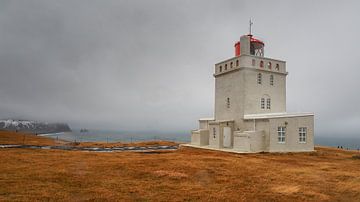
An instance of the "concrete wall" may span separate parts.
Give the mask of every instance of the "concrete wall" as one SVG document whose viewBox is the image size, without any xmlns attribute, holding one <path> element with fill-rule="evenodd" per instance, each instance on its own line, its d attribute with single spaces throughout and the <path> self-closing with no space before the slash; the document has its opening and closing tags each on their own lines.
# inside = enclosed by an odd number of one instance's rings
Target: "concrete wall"
<svg viewBox="0 0 360 202">
<path fill-rule="evenodd" d="M 234 134 L 234 142 L 233 149 L 236 151 L 249 152 L 250 150 L 250 138 L 248 134 L 240 131 L 235 131 Z"/>
<path fill-rule="evenodd" d="M 250 139 L 250 151 L 253 152 L 260 152 L 264 151 L 265 147 L 264 144 L 265 139 L 265 135 L 263 130 L 259 131 L 246 131 L 243 133 L 247 133 L 249 135 Z"/>
<path fill-rule="evenodd" d="M 191 138 L 191 144 L 199 146 L 202 146 L 209 145 L 209 130 L 203 129 L 199 129 L 201 130 L 196 130 L 192 131 Z"/>
<path fill-rule="evenodd" d="M 270 113 L 279 112 L 286 112 L 286 74 L 283 74 L 266 71 L 261 70 L 257 69 L 244 69 L 245 79 L 245 85 L 244 114 Z M 266 109 L 266 99 L 265 100 L 265 109 L 261 109 L 261 98 L 269 98 L 271 99 L 271 109 Z M 262 76 L 262 83 L 259 85 L 257 81 L 259 72 Z M 274 79 L 273 85 L 270 85 L 270 76 L 272 75 Z"/>
<path fill-rule="evenodd" d="M 237 71 L 225 74 L 215 78 L 215 120 L 235 120 L 235 128 L 242 128 L 243 111 L 243 107 L 244 92 L 243 94 L 244 84 L 243 71 Z M 230 100 L 230 107 L 228 108 L 227 102 L 227 98 L 231 99 Z"/>
<path fill-rule="evenodd" d="M 209 127 L 209 147 L 218 148 L 222 145 L 221 136 L 222 138 L 222 133 L 220 129 L 220 125 L 218 124 L 210 124 Z M 214 134 L 215 131 L 215 136 Z"/>
<path fill-rule="evenodd" d="M 282 118 L 270 119 L 269 121 L 270 129 L 269 127 L 270 139 L 269 144 L 270 144 L 269 148 L 269 152 L 280 152 L 303 151 L 314 151 L 314 116 L 305 116 L 303 117 Z M 299 143 L 299 127 L 307 127 L 307 139 L 306 143 Z M 285 143 L 278 143 L 278 126 L 285 126 L 286 128 L 285 139 Z"/>
<path fill-rule="evenodd" d="M 208 126 L 210 121 L 215 121 L 213 120 L 199 120 L 199 129 L 208 129 Z"/>
<path fill-rule="evenodd" d="M 235 129 L 237 130 L 244 131 L 243 118 L 244 114 L 283 112 L 286 112 L 286 65 L 284 61 L 277 60 L 255 56 L 241 55 L 241 56 L 233 58 L 215 65 L 215 120 L 235 120 Z M 271 99 L 271 109 L 266 109 L 266 100 L 265 103 L 265 109 L 261 109 L 261 99 L 262 97 Z M 233 68 L 228 68 L 225 72 L 224 68 L 225 64 L 230 67 L 230 63 L 236 64 L 237 59 L 240 65 Z M 262 84 L 257 83 L 258 72 L 262 74 Z M 274 79 L 274 85 L 270 85 L 270 75 L 273 75 Z M 273 63 L 271 70 L 265 65 L 269 62 Z M 227 98 L 230 98 L 230 108 L 227 107 Z M 262 60 L 264 63 L 264 67 L 260 67 L 259 65 Z M 276 69 L 276 64 L 279 64 L 279 70 Z M 222 66 L 222 72 L 218 69 Z"/>
<path fill-rule="evenodd" d="M 265 136 L 264 131 L 246 131 L 242 132 L 238 131 L 234 131 L 234 145 L 233 149 L 237 151 L 252 152 L 261 152 L 265 150 Z"/>
</svg>

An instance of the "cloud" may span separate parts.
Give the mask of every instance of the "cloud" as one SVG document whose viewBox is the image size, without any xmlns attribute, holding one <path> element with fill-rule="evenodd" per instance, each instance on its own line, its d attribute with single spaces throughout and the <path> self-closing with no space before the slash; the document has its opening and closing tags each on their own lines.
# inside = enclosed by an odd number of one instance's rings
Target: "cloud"
<svg viewBox="0 0 360 202">
<path fill-rule="evenodd" d="M 288 111 L 314 111 L 316 115 L 316 132 L 326 135 L 331 131 L 341 131 L 345 134 L 355 134 L 359 130 L 360 96 L 357 89 L 360 83 L 356 77 L 359 72 L 358 61 L 359 28 L 355 26 L 360 15 L 356 9 L 360 5 L 355 1 L 342 2 L 332 1 L 327 3 L 307 1 L 296 2 L 278 1 L 272 2 L 260 1 L 99 1 L 14 1 L 0 2 L 0 92 L 1 96 L 0 113 L 2 117 L 21 117 L 41 120 L 69 122 L 73 127 L 82 127 L 106 129 L 134 130 L 186 131 L 197 127 L 197 118 L 212 116 L 214 103 L 214 80 L 212 76 L 213 67 L 215 63 L 233 56 L 233 43 L 243 34 L 247 33 L 249 17 L 253 17 L 255 34 L 266 42 L 265 56 L 286 60 L 289 73 L 287 91 Z"/>
</svg>

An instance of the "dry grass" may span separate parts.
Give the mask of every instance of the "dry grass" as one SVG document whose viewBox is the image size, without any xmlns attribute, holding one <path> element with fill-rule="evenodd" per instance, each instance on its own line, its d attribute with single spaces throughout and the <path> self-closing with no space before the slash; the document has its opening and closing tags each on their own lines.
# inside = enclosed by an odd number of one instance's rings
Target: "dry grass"
<svg viewBox="0 0 360 202">
<path fill-rule="evenodd" d="M 211 201 L 360 201 L 360 160 L 351 157 L 358 154 L 352 151 L 346 151 L 318 146 L 315 153 L 259 154 L 235 154 L 188 148 L 184 147 L 176 151 L 148 154 L 132 152 L 104 153 L 73 151 L 26 149 L 0 149 L 0 200 L 12 201 L 16 200 L 23 201 L 45 200 L 66 201 Z"/>
<path fill-rule="evenodd" d="M 36 134 L 28 134 L 16 132 L 8 131 L 0 131 L 0 144 L 14 144 L 33 145 L 38 145 L 42 146 L 45 145 L 54 146 L 52 145 L 66 144 L 67 142 L 61 140 L 57 140 L 45 137 L 34 135 Z"/>
<path fill-rule="evenodd" d="M 49 145 L 47 146 L 60 145 L 65 145 L 81 147 L 110 147 L 133 146 L 143 147 L 148 146 L 165 146 L 163 145 L 174 146 L 179 144 L 177 143 L 166 141 L 147 141 L 141 142 L 125 143 L 117 142 L 113 143 L 99 142 L 80 142 L 75 143 L 62 140 L 58 140 L 42 136 L 38 136 L 33 134 L 26 134 L 17 132 L 7 131 L 0 131 L 0 144 L 10 144 L 33 145 L 38 145 L 42 146 Z"/>
</svg>

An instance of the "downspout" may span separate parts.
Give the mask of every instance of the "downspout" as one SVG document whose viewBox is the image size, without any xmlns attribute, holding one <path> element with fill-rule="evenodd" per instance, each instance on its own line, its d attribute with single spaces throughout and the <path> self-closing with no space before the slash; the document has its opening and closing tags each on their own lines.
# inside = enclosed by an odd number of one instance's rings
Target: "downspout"
<svg viewBox="0 0 360 202">
<path fill-rule="evenodd" d="M 253 127 L 254 129 L 253 130 L 255 133 L 256 129 L 256 119 L 254 117 L 253 121 L 254 123 Z"/>
</svg>

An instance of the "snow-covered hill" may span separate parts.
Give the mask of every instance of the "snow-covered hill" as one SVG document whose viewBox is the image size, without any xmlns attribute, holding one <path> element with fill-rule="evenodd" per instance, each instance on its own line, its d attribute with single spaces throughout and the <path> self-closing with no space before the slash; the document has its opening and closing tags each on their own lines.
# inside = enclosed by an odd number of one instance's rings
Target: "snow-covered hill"
<svg viewBox="0 0 360 202">
<path fill-rule="evenodd" d="M 45 133 L 49 133 L 66 132 L 71 131 L 70 127 L 67 124 L 63 123 L 50 123 L 33 121 L 25 120 L 20 120 L 6 119 L 4 120 L 0 120 L 0 130 L 8 130 L 15 131 L 15 130 L 19 131 L 35 133 L 40 133 L 38 134 Z"/>
</svg>

